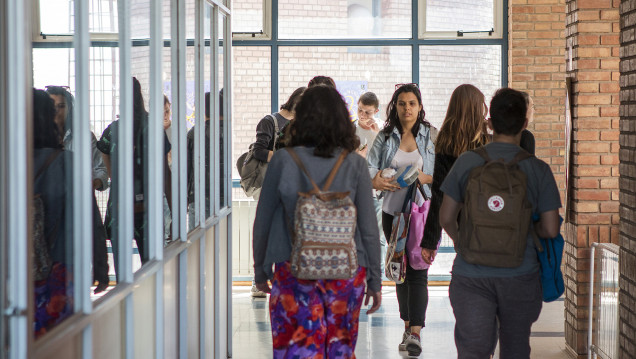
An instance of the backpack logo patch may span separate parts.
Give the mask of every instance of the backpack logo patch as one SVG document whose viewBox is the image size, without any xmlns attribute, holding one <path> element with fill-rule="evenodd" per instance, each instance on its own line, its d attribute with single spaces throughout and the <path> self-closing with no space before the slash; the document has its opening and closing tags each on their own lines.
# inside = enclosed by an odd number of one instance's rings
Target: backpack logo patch
<svg viewBox="0 0 636 359">
<path fill-rule="evenodd" d="M 496 212 L 497 212 L 501 211 L 504 207 L 504 201 L 502 197 L 497 195 L 492 195 L 488 200 L 488 207 L 491 211 Z"/>
</svg>

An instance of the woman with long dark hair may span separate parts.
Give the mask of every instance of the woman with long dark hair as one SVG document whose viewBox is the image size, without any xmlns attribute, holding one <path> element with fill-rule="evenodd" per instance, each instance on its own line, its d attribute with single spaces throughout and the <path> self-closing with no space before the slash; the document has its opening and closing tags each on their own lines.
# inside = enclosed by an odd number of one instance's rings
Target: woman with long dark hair
<svg viewBox="0 0 636 359">
<path fill-rule="evenodd" d="M 63 150 L 61 131 L 54 121 L 56 112 L 53 99 L 44 91 L 33 89 L 33 147 L 33 166 L 34 180 L 33 184 L 34 202 L 33 236 L 34 240 L 33 248 L 34 252 L 33 265 L 34 289 L 34 328 L 35 336 L 39 337 L 71 315 L 73 311 L 73 276 L 72 267 L 73 251 L 71 231 L 66 215 L 71 213 L 67 207 L 67 181 L 70 174 L 69 167 L 71 162 L 67 152 Z"/>
<path fill-rule="evenodd" d="M 359 313 L 366 293 L 366 303 L 373 297 L 373 306 L 367 313 L 375 312 L 379 308 L 381 299 L 380 258 L 380 246 L 378 230 L 372 201 L 371 184 L 364 159 L 355 153 L 359 143 L 345 103 L 338 91 L 325 85 L 306 89 L 296 107 L 296 116 L 290 127 L 291 139 L 287 149 L 275 152 L 269 164 L 258 203 L 253 233 L 255 279 L 257 289 L 271 294 L 269 306 L 272 330 L 274 358 L 308 357 L 337 358 L 353 358 L 356 343 Z M 296 278 L 291 272 L 290 262 L 292 243 L 291 226 L 294 222 L 296 203 L 300 193 L 312 189 L 311 181 L 296 164 L 289 151 L 289 146 L 295 152 L 310 176 L 321 188 L 338 159 L 343 160 L 331 183 L 330 191 L 347 192 L 357 209 L 354 239 L 359 267 L 350 279 L 305 280 Z M 273 282 L 271 289 L 267 282 L 268 278 Z"/>
<path fill-rule="evenodd" d="M 416 84 L 398 85 L 387 108 L 387 118 L 383 129 L 377 136 L 367 157 L 369 171 L 372 178 L 373 189 L 383 191 L 382 226 L 386 239 L 390 238 L 394 212 L 401 212 L 409 187 L 400 187 L 392 176 L 385 178 L 381 173 L 388 168 L 397 169 L 410 165 L 418 169 L 418 179 L 420 184 L 425 185 L 424 190 L 430 198 L 430 190 L 429 186 L 432 182 L 436 130 L 426 121 L 420 91 Z M 425 323 L 425 314 L 428 301 L 428 269 L 417 270 L 407 265 L 404 283 L 396 285 L 396 290 L 401 318 L 404 322 L 405 328 L 399 348 L 400 351 L 408 350 L 409 355 L 417 356 L 422 352 L 419 334 Z"/>
</svg>

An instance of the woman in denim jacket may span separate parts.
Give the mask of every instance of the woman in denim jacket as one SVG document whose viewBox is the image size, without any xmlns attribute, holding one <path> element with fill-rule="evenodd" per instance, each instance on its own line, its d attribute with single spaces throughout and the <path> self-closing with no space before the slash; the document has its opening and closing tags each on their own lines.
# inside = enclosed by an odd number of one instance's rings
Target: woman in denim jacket
<svg viewBox="0 0 636 359">
<path fill-rule="evenodd" d="M 378 134 L 368 155 L 367 160 L 373 188 L 383 192 L 384 200 L 382 218 L 383 230 L 386 238 L 390 238 L 393 217 L 393 213 L 401 211 L 406 195 L 407 187 L 402 188 L 394 182 L 394 177 L 384 178 L 381 171 L 387 168 L 397 169 L 411 164 L 419 170 L 418 180 L 424 185 L 425 194 L 430 198 L 432 178 L 435 158 L 434 140 L 438 131 L 426 121 L 419 89 L 416 84 L 408 84 L 397 87 L 387 108 L 387 118 L 383 130 Z M 407 265 L 405 282 L 396 286 L 400 315 L 405 324 L 405 329 L 399 349 L 401 351 L 407 350 L 410 355 L 419 356 L 421 352 L 420 331 L 423 326 L 428 299 L 427 283 L 428 279 L 428 270 L 416 270 Z"/>
</svg>

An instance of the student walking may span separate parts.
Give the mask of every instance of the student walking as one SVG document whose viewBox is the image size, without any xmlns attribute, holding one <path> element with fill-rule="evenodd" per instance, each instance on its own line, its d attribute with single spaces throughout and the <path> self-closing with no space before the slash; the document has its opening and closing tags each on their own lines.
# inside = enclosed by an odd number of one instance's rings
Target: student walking
<svg viewBox="0 0 636 359">
<path fill-rule="evenodd" d="M 456 320 L 455 341 L 459 358 L 488 358 L 493 352 L 499 336 L 501 358 L 530 358 L 529 340 L 532 323 L 536 321 L 541 311 L 542 295 L 538 264 L 529 216 L 533 213 L 540 214 L 540 220 L 533 225 L 537 235 L 544 238 L 553 238 L 558 234 L 559 228 L 558 210 L 561 206 L 559 193 L 553 174 L 546 163 L 528 154 L 519 147 L 522 132 L 528 124 L 526 102 L 521 92 L 508 88 L 497 90 L 491 101 L 489 126 L 493 131 L 493 142 L 483 147 L 485 154 L 471 151 L 466 152 L 457 159 L 441 186 L 444 196 L 440 212 L 440 223 L 454 242 L 458 253 L 453 264 L 449 295 Z M 486 163 L 484 157 L 509 163 L 514 160 L 518 167 L 510 169 L 508 173 L 518 175 L 521 171 L 527 181 L 523 205 L 513 213 L 509 209 L 513 202 L 494 195 L 483 200 L 488 203 L 478 214 L 474 203 L 477 193 L 468 181 L 473 178 L 473 169 Z M 489 212 L 506 213 L 518 222 L 518 232 L 502 233 L 503 225 L 494 226 L 489 231 L 474 221 L 476 217 L 497 216 Z M 495 239 L 505 236 L 505 242 L 521 243 L 516 248 L 515 256 L 502 255 L 503 247 L 496 244 Z M 476 238 L 482 238 L 478 248 L 496 247 L 489 252 L 483 251 L 478 253 L 463 244 Z M 525 190 L 520 185 L 514 191 Z"/>
<path fill-rule="evenodd" d="M 401 188 L 393 182 L 394 178 L 384 178 L 380 175 L 384 169 L 391 168 L 396 169 L 409 165 L 416 167 L 419 172 L 418 178 L 421 184 L 431 184 L 434 164 L 434 142 L 437 131 L 426 121 L 419 89 L 416 84 L 398 85 L 387 108 L 387 118 L 383 129 L 376 138 L 367 157 L 368 166 L 374 189 L 385 192 L 382 208 L 382 224 L 385 237 L 390 238 L 394 212 L 401 212 L 407 193 L 408 187 Z M 409 355 L 418 356 L 421 352 L 420 332 L 425 323 L 425 314 L 428 302 L 428 269 L 416 270 L 409 265 L 406 270 L 405 282 L 396 286 L 400 317 L 404 322 L 405 328 L 399 350 L 408 350 Z M 423 186 L 427 196 L 431 195 L 429 186 Z"/>
<path fill-rule="evenodd" d="M 450 99 L 446 115 L 438 134 L 435 147 L 435 162 L 433 174 L 432 193 L 430 208 L 427 217 L 423 238 L 421 243 L 423 260 L 430 265 L 435 258 L 440 240 L 442 228 L 439 222 L 439 211 L 443 198 L 443 194 L 440 188 L 443 181 L 458 157 L 466 151 L 480 147 L 491 141 L 487 131 L 486 117 L 488 112 L 483 93 L 473 85 L 464 84 L 457 87 L 453 92 Z"/>
<path fill-rule="evenodd" d="M 271 294 L 269 304 L 273 343 L 273 358 L 355 358 L 354 352 L 357 339 L 359 313 L 366 293 L 365 305 L 372 297 L 373 305 L 367 314 L 375 312 L 380 306 L 381 299 L 380 260 L 380 246 L 371 195 L 371 180 L 365 171 L 366 165 L 364 159 L 354 152 L 358 147 L 358 140 L 345 103 L 338 91 L 326 86 L 315 86 L 305 91 L 296 107 L 296 115 L 290 129 L 292 134 L 289 145 L 307 170 L 307 175 L 301 170 L 287 149 L 275 152 L 269 163 L 260 195 L 254 224 L 253 239 L 255 279 L 257 289 Z M 295 211 L 299 193 L 309 191 L 312 187 L 310 176 L 321 189 L 328 182 L 327 177 L 339 160 L 343 161 L 331 181 L 330 191 L 345 192 L 357 209 L 354 238 L 358 265 L 350 279 L 299 279 L 292 272 L 290 261 L 294 235 Z M 270 289 L 267 279 L 273 284 Z"/>
</svg>

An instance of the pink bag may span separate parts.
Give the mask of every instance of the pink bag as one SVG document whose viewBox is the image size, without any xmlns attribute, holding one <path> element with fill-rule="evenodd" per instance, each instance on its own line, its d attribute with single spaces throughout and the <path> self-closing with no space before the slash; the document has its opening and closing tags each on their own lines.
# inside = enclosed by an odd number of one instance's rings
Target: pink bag
<svg viewBox="0 0 636 359">
<path fill-rule="evenodd" d="M 409 264 L 413 269 L 422 270 L 429 268 L 429 264 L 426 263 L 422 257 L 421 252 L 421 247 L 420 247 L 430 206 L 430 200 L 425 200 L 420 207 L 414 202 L 411 203 L 411 212 L 408 237 L 406 248 Z"/>
</svg>

